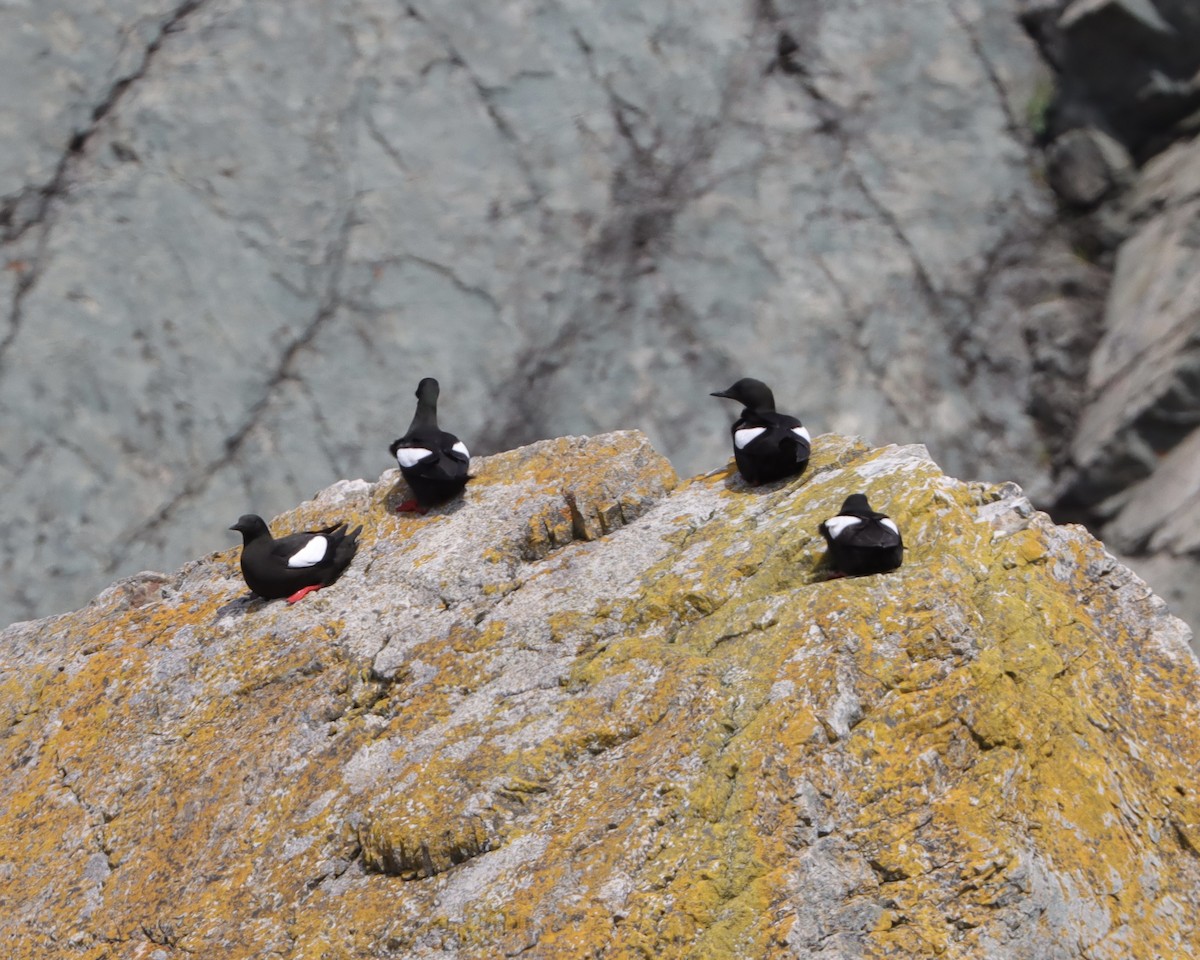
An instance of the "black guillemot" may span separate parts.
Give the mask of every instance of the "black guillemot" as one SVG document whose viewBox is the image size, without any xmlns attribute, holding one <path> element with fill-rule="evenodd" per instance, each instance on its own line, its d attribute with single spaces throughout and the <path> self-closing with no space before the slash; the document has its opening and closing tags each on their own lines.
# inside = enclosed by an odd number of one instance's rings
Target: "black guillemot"
<svg viewBox="0 0 1200 960">
<path fill-rule="evenodd" d="M 389 448 L 413 494 L 415 499 L 403 502 L 396 512 L 425 512 L 431 507 L 447 502 L 462 491 L 469 479 L 469 450 L 455 435 L 439 429 L 437 421 L 438 380 L 424 377 L 416 390 L 417 405 L 414 417 L 405 435 L 393 442 Z"/>
<path fill-rule="evenodd" d="M 349 532 L 345 523 L 336 524 L 317 531 L 303 532 L 273 539 L 267 524 L 259 515 L 246 514 L 228 529 L 241 532 L 243 536 L 241 567 L 244 579 L 253 593 L 268 600 L 286 598 L 288 603 L 294 603 L 309 593 L 331 585 L 350 564 L 356 552 L 361 526 Z"/>
<path fill-rule="evenodd" d="M 896 523 L 884 514 L 873 510 L 864 494 L 856 493 L 846 498 L 838 515 L 821 523 L 819 529 L 828 544 L 830 564 L 838 573 L 845 575 L 860 575 L 886 572 L 898 568 L 902 562 L 904 548 L 902 538 Z"/>
<path fill-rule="evenodd" d="M 806 468 L 810 454 L 811 437 L 799 419 L 776 412 L 773 393 L 765 383 L 753 378 L 742 378 L 727 390 L 710 394 L 743 403 L 744 409 L 731 428 L 735 460 L 739 471 L 750 484 L 756 485 L 800 474 Z"/>
</svg>

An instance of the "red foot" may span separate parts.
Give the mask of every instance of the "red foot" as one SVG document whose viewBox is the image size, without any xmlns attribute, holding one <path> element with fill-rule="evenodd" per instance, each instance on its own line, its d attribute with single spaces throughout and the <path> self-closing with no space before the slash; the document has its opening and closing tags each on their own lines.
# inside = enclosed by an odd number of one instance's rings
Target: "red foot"
<svg viewBox="0 0 1200 960">
<path fill-rule="evenodd" d="M 313 584 L 305 587 L 285 599 L 288 604 L 293 604 L 295 603 L 310 593 L 317 591 L 321 589 L 320 585 Z"/>
<path fill-rule="evenodd" d="M 396 513 L 418 513 L 423 515 L 428 512 L 427 508 L 422 508 L 414 498 L 403 502 L 396 508 Z"/>
</svg>

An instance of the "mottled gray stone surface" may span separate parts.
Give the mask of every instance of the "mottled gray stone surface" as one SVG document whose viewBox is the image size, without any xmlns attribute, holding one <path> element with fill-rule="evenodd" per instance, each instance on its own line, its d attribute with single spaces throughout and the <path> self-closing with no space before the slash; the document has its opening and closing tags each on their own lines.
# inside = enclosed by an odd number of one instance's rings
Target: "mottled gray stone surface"
<svg viewBox="0 0 1200 960">
<path fill-rule="evenodd" d="M 1074 248 L 1112 278 L 1088 289 L 1107 289 L 1105 309 L 1095 312 L 1085 298 L 1039 308 L 1046 329 L 1026 328 L 1034 361 L 1033 408 L 1047 435 L 1057 493 L 1046 501 L 1059 518 L 1082 520 L 1150 580 L 1178 613 L 1194 621 L 1200 617 L 1200 601 L 1195 600 L 1197 521 L 1190 506 L 1192 475 L 1200 475 L 1200 449 L 1189 437 L 1200 423 L 1199 315 L 1196 310 L 1197 200 L 1200 196 L 1200 148 L 1193 139 L 1200 123 L 1200 7 L 1189 0 L 1030 0 L 1022 3 L 1022 19 L 1055 72 L 1056 85 L 1038 125 L 1046 151 L 1046 176 L 1066 208 L 1063 226 L 1074 238 Z M 1111 137 L 1125 145 L 1139 166 L 1130 181 Z"/>
<path fill-rule="evenodd" d="M 1079 128 L 1067 132 L 1055 140 L 1048 148 L 1046 158 L 1047 179 L 1058 196 L 1073 207 L 1089 209 L 1121 187 L 1127 186 L 1132 176 L 1132 163 L 1127 151 L 1118 141 L 1099 130 L 1092 128 Z"/>
<path fill-rule="evenodd" d="M 1195 587 L 1200 538 L 1200 344 L 1200 140 L 1176 144 L 1147 164 L 1133 190 L 1121 201 L 1131 234 L 1119 248 L 1104 315 L 1103 331 L 1089 362 L 1086 402 L 1071 447 L 1068 467 L 1062 472 L 1063 500 L 1091 520 L 1102 537 L 1145 573 L 1177 611 L 1195 622 L 1200 613 Z"/>
<path fill-rule="evenodd" d="M 0 454 L 1 620 L 74 606 L 115 576 L 225 545 L 225 526 L 248 509 L 270 516 L 339 477 L 376 476 L 411 412 L 416 381 L 429 374 L 443 381 L 443 421 L 480 454 L 546 435 L 640 426 L 685 474 L 723 462 L 730 411 L 706 394 L 748 373 L 773 383 L 780 402 L 814 427 L 928 442 L 950 470 L 1045 486 L 1043 442 L 1026 408 L 1027 353 L 1020 319 L 1058 283 L 1030 270 L 1062 245 L 1046 232 L 1054 210 L 1033 175 L 1024 119 L 1041 67 L 1009 5 L 917 0 L 886 6 L 789 0 L 751 5 L 542 2 L 389 3 L 194 0 L 184 3 L 9 3 L 0 8 L 0 257 L 0 410 L 7 436 Z"/>
</svg>

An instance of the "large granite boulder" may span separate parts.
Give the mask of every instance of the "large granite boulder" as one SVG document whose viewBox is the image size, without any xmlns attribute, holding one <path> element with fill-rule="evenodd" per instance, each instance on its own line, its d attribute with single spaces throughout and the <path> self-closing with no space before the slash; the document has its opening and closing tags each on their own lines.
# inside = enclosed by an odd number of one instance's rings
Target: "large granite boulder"
<svg viewBox="0 0 1200 960">
<path fill-rule="evenodd" d="M 393 471 L 376 483 L 342 482 L 273 522 L 277 532 L 345 519 L 365 526 L 359 556 L 339 582 L 293 606 L 247 600 L 232 548 L 173 572 L 123 579 L 78 612 L 7 629 L 0 641 L 0 940 L 11 958 L 219 956 L 223 958 L 432 957 L 928 957 L 1048 960 L 1148 960 L 1196 953 L 1200 850 L 1200 678 L 1183 623 L 1080 527 L 1056 527 L 1015 488 L 948 479 L 918 445 L 877 448 L 832 435 L 818 437 L 810 470 L 796 481 L 750 489 L 726 468 L 682 482 L 637 432 L 547 441 L 482 460 L 462 501 L 420 518 L 391 512 L 406 492 Z M 900 523 L 909 549 L 902 569 L 884 576 L 828 580 L 816 525 L 858 490 Z"/>
</svg>

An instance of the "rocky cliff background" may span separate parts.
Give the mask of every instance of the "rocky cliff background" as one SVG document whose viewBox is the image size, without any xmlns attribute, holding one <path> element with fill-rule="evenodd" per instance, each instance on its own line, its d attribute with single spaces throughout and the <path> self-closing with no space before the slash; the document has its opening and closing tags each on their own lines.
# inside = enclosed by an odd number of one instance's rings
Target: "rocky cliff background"
<svg viewBox="0 0 1200 960">
<path fill-rule="evenodd" d="M 0 622 L 76 606 L 121 573 L 166 568 L 227 543 L 226 525 L 248 509 L 272 516 L 340 477 L 376 476 L 409 418 L 419 377 L 442 380 L 444 420 L 482 454 L 545 436 L 641 427 L 685 475 L 724 463 L 729 410 L 706 394 L 747 373 L 761 377 L 813 428 L 927 443 L 951 474 L 1023 482 L 1036 503 L 1086 523 L 1134 561 L 1184 614 L 1200 545 L 1196 237 L 1200 147 L 1194 142 L 1200 15 L 1186 0 L 1086 0 L 1038 2 L 771 0 L 720 5 L 690 2 L 278 0 L 45 0 L 0 5 L 0 407 L 6 434 L 0 449 Z"/>
</svg>

